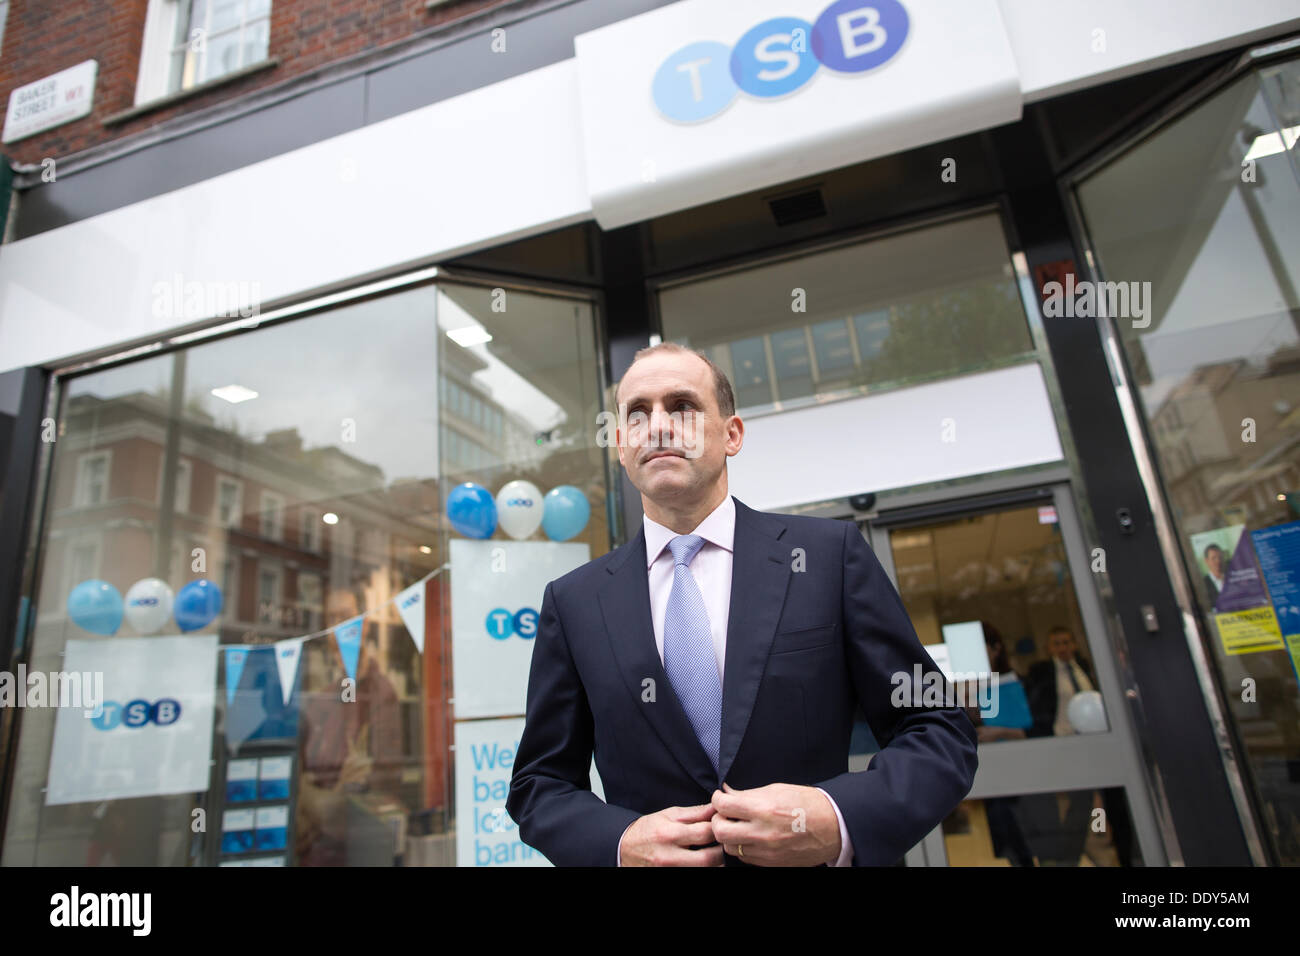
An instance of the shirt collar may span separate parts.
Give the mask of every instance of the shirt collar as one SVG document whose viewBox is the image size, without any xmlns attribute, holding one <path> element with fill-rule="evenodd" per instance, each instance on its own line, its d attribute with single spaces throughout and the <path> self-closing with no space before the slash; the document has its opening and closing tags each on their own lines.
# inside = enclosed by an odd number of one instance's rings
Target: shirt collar
<svg viewBox="0 0 1300 956">
<path fill-rule="evenodd" d="M 735 507 L 733 498 L 728 494 L 720 504 L 706 517 L 697 526 L 691 533 L 701 536 L 708 542 L 731 552 L 733 548 L 735 524 Z M 647 568 L 651 566 L 672 538 L 676 537 L 677 533 L 643 515 L 643 526 L 646 540 Z"/>
</svg>

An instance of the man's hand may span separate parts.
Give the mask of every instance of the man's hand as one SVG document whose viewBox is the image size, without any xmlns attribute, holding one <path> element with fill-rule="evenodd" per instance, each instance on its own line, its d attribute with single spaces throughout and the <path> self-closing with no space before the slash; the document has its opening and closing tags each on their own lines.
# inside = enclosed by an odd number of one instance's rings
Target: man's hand
<svg viewBox="0 0 1300 956">
<path fill-rule="evenodd" d="M 748 790 L 734 790 L 724 783 L 724 791 L 713 791 L 712 806 L 717 813 L 712 822 L 713 837 L 723 845 L 726 853 L 760 866 L 812 866 L 835 863 L 840 853 L 841 843 L 838 820 L 829 799 L 815 787 L 775 784 Z"/>
<path fill-rule="evenodd" d="M 716 811 L 710 804 L 684 808 L 671 807 L 640 817 L 627 828 L 621 840 L 620 861 L 622 866 L 724 866 L 723 849 L 718 845 L 707 846 L 715 841 L 711 821 Z M 701 846 L 703 849 L 691 850 L 690 846 Z"/>
</svg>

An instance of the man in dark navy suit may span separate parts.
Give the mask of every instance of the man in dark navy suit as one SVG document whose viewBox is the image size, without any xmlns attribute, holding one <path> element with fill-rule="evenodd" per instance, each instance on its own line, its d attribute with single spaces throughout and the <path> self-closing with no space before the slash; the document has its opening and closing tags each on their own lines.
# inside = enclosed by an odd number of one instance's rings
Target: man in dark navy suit
<svg viewBox="0 0 1300 956">
<path fill-rule="evenodd" d="M 742 449 L 743 428 L 726 375 L 701 353 L 668 343 L 639 351 L 617 390 L 619 459 L 642 496 L 644 523 L 631 542 L 551 582 L 544 592 L 529 679 L 525 727 L 516 756 L 507 807 L 524 841 L 558 865 L 892 865 L 950 813 L 970 790 L 977 765 L 976 733 L 963 708 L 921 696 L 914 677 L 949 688 L 918 640 L 897 593 L 853 522 L 759 512 L 728 495 L 726 459 Z M 859 706 L 881 747 L 864 771 L 848 773 L 849 735 Z M 594 755 L 606 800 L 591 793 L 589 769 Z M 816 467 L 816 462 L 790 461 L 789 468 Z"/>
</svg>

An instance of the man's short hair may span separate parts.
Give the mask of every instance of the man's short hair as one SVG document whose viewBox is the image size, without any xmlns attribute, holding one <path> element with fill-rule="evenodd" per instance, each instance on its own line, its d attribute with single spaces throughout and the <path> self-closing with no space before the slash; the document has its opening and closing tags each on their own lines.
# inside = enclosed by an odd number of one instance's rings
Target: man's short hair
<svg viewBox="0 0 1300 956">
<path fill-rule="evenodd" d="M 1211 550 L 1217 550 L 1223 553 L 1223 548 L 1216 544 L 1211 543 L 1204 549 L 1203 556 L 1207 558 Z"/>
<path fill-rule="evenodd" d="M 713 375 L 717 405 L 724 418 L 735 414 L 735 406 L 734 393 L 730 382 L 725 372 L 704 353 L 674 342 L 663 342 L 658 344 L 640 349 L 634 355 L 629 368 L 643 358 L 662 352 L 677 354 L 691 354 L 703 360 L 711 370 Z M 617 405 L 622 378 L 614 388 L 614 404 Z"/>
<path fill-rule="evenodd" d="M 1052 636 L 1059 633 L 1063 633 L 1070 636 L 1073 641 L 1074 636 L 1072 632 L 1068 627 L 1062 625 L 1058 625 L 1051 628 L 1047 633 L 1047 638 L 1050 640 Z"/>
</svg>

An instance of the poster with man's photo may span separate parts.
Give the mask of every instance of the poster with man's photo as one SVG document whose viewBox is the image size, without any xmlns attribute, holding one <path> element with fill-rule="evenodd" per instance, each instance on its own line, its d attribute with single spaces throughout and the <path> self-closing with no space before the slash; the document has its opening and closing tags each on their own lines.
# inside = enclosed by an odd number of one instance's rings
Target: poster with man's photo
<svg viewBox="0 0 1300 956">
<path fill-rule="evenodd" d="M 1212 611 L 1224 652 L 1231 655 L 1284 649 L 1280 629 L 1259 569 L 1251 536 L 1244 533 L 1247 526 L 1239 524 L 1194 534 L 1189 540 L 1196 555 L 1202 602 Z"/>
</svg>

